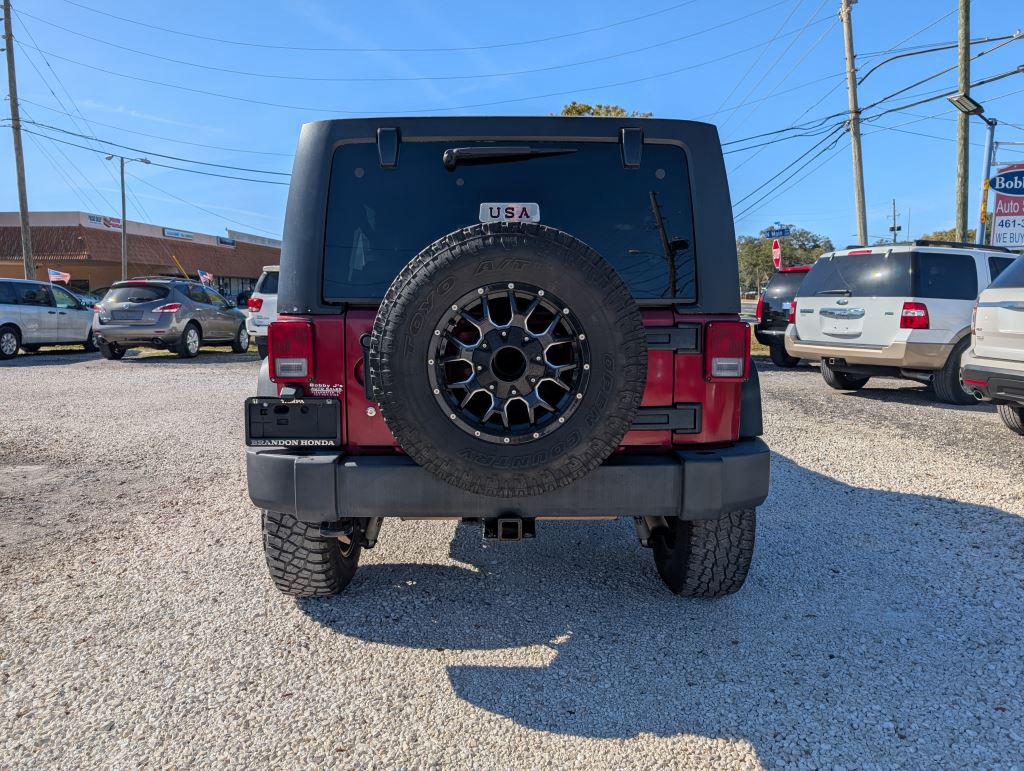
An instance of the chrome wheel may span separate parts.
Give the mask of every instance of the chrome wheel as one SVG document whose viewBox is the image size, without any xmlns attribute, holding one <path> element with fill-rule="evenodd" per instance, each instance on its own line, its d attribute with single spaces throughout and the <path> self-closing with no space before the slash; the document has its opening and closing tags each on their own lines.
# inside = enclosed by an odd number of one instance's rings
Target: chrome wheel
<svg viewBox="0 0 1024 771">
<path fill-rule="evenodd" d="M 240 329 L 238 337 L 238 346 L 244 351 L 248 349 L 250 344 L 250 336 L 244 325 Z"/>
<path fill-rule="evenodd" d="M 571 309 L 545 290 L 531 285 L 509 283 L 482 287 L 462 297 L 448 309 L 434 330 L 435 341 L 429 350 L 428 375 L 435 399 L 456 426 L 475 437 L 491 443 L 518 444 L 538 439 L 563 425 L 584 398 L 591 368 L 590 350 L 581 321 Z"/>
<path fill-rule="evenodd" d="M 6 357 L 13 357 L 17 352 L 19 345 L 17 337 L 15 333 L 9 330 L 5 330 L 0 336 L 0 352 Z"/>
<path fill-rule="evenodd" d="M 193 327 L 189 327 L 186 331 L 185 335 L 186 349 L 190 355 L 194 355 L 198 353 L 200 342 L 199 332 Z"/>
</svg>

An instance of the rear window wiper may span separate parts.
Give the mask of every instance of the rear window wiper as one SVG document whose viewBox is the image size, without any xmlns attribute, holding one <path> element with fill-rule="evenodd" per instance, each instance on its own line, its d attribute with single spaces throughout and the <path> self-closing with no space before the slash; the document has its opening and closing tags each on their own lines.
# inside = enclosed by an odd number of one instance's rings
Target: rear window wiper
<svg viewBox="0 0 1024 771">
<path fill-rule="evenodd" d="M 461 165 L 510 162 L 539 157 L 555 156 L 571 154 L 578 151 L 573 148 L 537 148 L 526 146 L 476 146 L 472 147 L 450 148 L 444 151 L 442 158 L 443 165 L 450 171 Z"/>
<path fill-rule="evenodd" d="M 847 289 L 830 289 L 816 292 L 815 295 L 842 295 L 851 296 L 852 294 L 851 290 Z"/>
</svg>

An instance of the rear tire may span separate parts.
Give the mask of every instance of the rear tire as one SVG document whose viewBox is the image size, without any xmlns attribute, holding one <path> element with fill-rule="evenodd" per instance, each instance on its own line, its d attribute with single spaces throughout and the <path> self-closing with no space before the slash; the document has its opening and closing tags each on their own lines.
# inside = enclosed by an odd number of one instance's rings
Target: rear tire
<svg viewBox="0 0 1024 771">
<path fill-rule="evenodd" d="M 799 362 L 799 358 L 790 356 L 785 349 L 784 344 L 772 344 L 769 349 L 772 362 L 777 366 L 783 368 L 791 368 L 796 366 Z"/>
<path fill-rule="evenodd" d="M 126 352 L 126 349 L 117 343 L 101 343 L 99 346 L 99 350 L 103 358 L 110 360 L 118 360 L 122 359 Z"/>
<path fill-rule="evenodd" d="M 231 346 L 234 353 L 244 353 L 248 351 L 250 342 L 250 338 L 249 333 L 244 323 L 241 323 L 233 340 Z"/>
<path fill-rule="evenodd" d="M 1010 430 L 1019 435 L 1024 436 L 1024 406 L 1004 404 L 998 406 L 998 411 L 1004 423 Z"/>
<path fill-rule="evenodd" d="M 966 337 L 958 343 L 954 347 L 942 368 L 933 374 L 932 381 L 933 388 L 936 398 L 943 403 L 958 405 L 974 404 L 976 400 L 972 394 L 964 389 L 960 374 L 962 358 L 970 344 L 970 337 Z"/>
<path fill-rule="evenodd" d="M 181 337 L 174 347 L 175 353 L 182 358 L 193 358 L 198 354 L 201 342 L 201 334 L 198 326 L 194 322 L 190 322 L 183 331 Z"/>
<path fill-rule="evenodd" d="M 825 382 L 831 387 L 837 390 L 860 390 L 868 381 L 870 377 L 857 377 L 834 370 L 823 358 L 820 363 L 821 369 L 821 373 Z"/>
<path fill-rule="evenodd" d="M 652 542 L 655 564 L 662 580 L 671 591 L 681 596 L 701 598 L 718 598 L 735 592 L 743 586 L 751 563 L 755 542 L 756 514 L 754 508 L 732 512 L 718 519 L 689 521 L 670 519 L 667 527 L 655 531 Z"/>
<path fill-rule="evenodd" d="M 0 327 L 0 360 L 7 360 L 15 357 L 21 344 L 21 339 L 20 334 L 17 328 L 10 325 Z"/>
<path fill-rule="evenodd" d="M 256 337 L 256 343 L 258 355 L 261 360 L 266 359 L 268 355 L 268 347 L 267 340 L 265 336 Z"/>
<path fill-rule="evenodd" d="M 338 594 L 348 586 L 357 571 L 361 548 L 356 542 L 346 546 L 336 538 L 324 538 L 319 535 L 319 526 L 303 523 L 290 514 L 263 510 L 264 551 L 269 572 L 275 587 L 284 594 L 297 597 L 324 597 Z"/>
<path fill-rule="evenodd" d="M 88 335 L 83 344 L 83 348 L 85 352 L 90 353 L 96 352 L 98 348 L 95 341 L 93 330 L 90 328 Z"/>
</svg>

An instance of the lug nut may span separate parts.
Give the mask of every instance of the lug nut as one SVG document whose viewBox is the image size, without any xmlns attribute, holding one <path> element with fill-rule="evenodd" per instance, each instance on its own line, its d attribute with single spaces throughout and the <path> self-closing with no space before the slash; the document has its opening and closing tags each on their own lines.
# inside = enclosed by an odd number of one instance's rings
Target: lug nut
<svg viewBox="0 0 1024 771">
<path fill-rule="evenodd" d="M 507 331 L 502 331 L 501 334 L 502 337 L 507 337 Z"/>
<path fill-rule="evenodd" d="M 490 389 L 492 392 L 495 388 L 494 384 L 492 384 L 488 386 L 489 391 Z"/>
<path fill-rule="evenodd" d="M 450 419 L 454 420 L 456 419 L 456 415 L 453 413 L 452 413 L 449 415 Z"/>
<path fill-rule="evenodd" d="M 531 383 L 535 383 L 537 382 L 537 378 L 535 377 L 531 377 L 530 380 Z"/>
<path fill-rule="evenodd" d="M 503 440 L 506 444 L 510 442 L 510 438 L 509 437 L 505 437 Z"/>
<path fill-rule="evenodd" d="M 508 285 L 507 285 L 509 289 L 514 289 L 515 286 L 514 283 L 508 283 Z"/>
<path fill-rule="evenodd" d="M 562 313 L 565 314 L 569 314 L 570 310 L 567 308 L 563 308 Z"/>
<path fill-rule="evenodd" d="M 474 431 L 474 436 L 479 437 L 481 436 L 481 432 L 479 431 Z"/>
<path fill-rule="evenodd" d="M 542 296 L 541 297 L 545 295 L 545 291 L 543 290 L 538 290 L 538 296 Z"/>
<path fill-rule="evenodd" d="M 581 393 L 577 393 L 576 397 L 578 400 L 583 398 L 583 394 Z"/>
<path fill-rule="evenodd" d="M 488 350 L 488 346 L 486 342 L 482 343 L 481 344 L 481 348 L 486 350 L 487 348 Z"/>
<path fill-rule="evenodd" d="M 532 434 L 532 436 L 535 440 L 536 439 L 540 437 L 540 434 L 536 432 Z"/>
<path fill-rule="evenodd" d="M 563 417 L 559 417 L 558 420 L 559 423 L 563 423 L 565 422 L 565 418 Z"/>
<path fill-rule="evenodd" d="M 588 364 L 584 364 L 582 368 L 586 371 L 590 369 L 590 365 Z"/>
<path fill-rule="evenodd" d="M 435 336 L 440 336 L 441 333 L 440 330 L 435 330 L 434 333 Z"/>
<path fill-rule="evenodd" d="M 517 392 L 515 388 L 511 389 L 511 395 L 517 395 Z"/>
<path fill-rule="evenodd" d="M 537 356 L 536 358 L 535 356 L 535 361 L 540 362 L 542 361 L 542 357 L 541 356 Z"/>
<path fill-rule="evenodd" d="M 586 339 L 586 338 L 585 334 L 580 334 L 578 337 L 579 340 L 582 341 Z"/>
<path fill-rule="evenodd" d="M 439 389 L 435 388 L 434 390 L 433 388 L 433 392 L 435 395 L 439 395 L 440 392 Z"/>
<path fill-rule="evenodd" d="M 477 291 L 479 295 L 483 295 L 484 293 L 484 289 L 479 287 Z"/>
<path fill-rule="evenodd" d="M 432 366 L 436 363 L 435 362 L 433 359 L 429 359 L 428 361 L 428 365 L 431 366 Z"/>
<path fill-rule="evenodd" d="M 482 371 L 483 369 L 482 365 L 477 365 L 476 369 L 478 370 L 476 371 Z"/>
<path fill-rule="evenodd" d="M 451 308 L 451 310 L 456 311 L 458 310 L 458 306 L 456 305 L 452 305 Z"/>
</svg>

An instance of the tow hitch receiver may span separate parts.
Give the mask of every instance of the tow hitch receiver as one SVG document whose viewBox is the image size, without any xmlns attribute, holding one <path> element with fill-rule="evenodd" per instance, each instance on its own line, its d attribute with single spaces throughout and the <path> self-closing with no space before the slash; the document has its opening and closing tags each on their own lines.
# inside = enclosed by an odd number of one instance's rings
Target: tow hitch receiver
<svg viewBox="0 0 1024 771">
<path fill-rule="evenodd" d="M 535 520 L 531 518 L 507 517 L 508 518 L 485 519 L 483 525 L 483 534 L 485 539 L 492 539 L 500 541 L 516 542 L 528 538 L 535 538 Z"/>
</svg>

